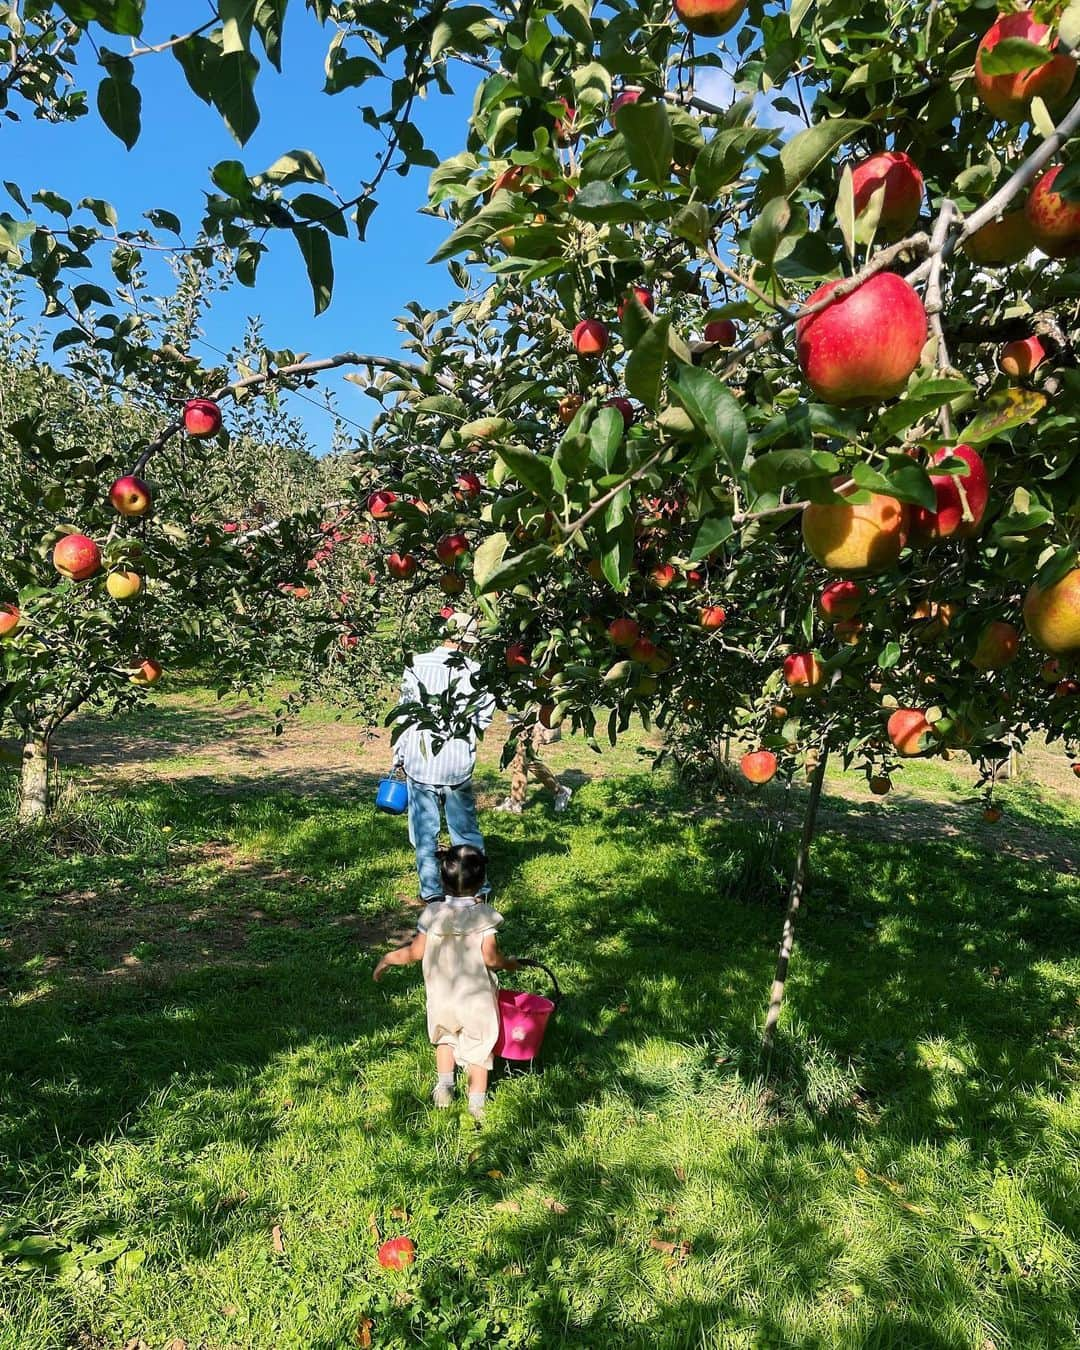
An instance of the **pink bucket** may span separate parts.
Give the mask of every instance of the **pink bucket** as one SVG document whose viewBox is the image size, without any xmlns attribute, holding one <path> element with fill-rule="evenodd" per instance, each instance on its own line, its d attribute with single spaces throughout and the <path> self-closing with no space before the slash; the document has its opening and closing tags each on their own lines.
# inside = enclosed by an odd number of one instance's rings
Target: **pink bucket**
<svg viewBox="0 0 1080 1350">
<path fill-rule="evenodd" d="M 500 1017 L 500 1032 L 493 1053 L 507 1060 L 531 1060 L 539 1054 L 548 1021 L 556 1006 L 553 1001 L 545 997 L 525 992 L 499 990 L 497 998 Z"/>
</svg>

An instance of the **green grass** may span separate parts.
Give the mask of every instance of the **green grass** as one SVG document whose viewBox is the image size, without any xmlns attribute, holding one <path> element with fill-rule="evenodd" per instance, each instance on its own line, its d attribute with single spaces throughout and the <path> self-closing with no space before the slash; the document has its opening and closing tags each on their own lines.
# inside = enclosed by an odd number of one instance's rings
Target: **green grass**
<svg viewBox="0 0 1080 1350">
<path fill-rule="evenodd" d="M 351 1346 L 368 1318 L 374 1346 L 643 1347 L 1067 1347 L 1078 1343 L 1080 1176 L 1077 1011 L 1080 994 L 1080 883 L 1073 874 L 998 849 L 1009 828 L 940 838 L 930 828 L 941 806 L 890 801 L 884 808 L 833 797 L 796 948 L 783 1035 L 766 1081 L 756 1043 L 780 927 L 780 883 L 792 846 L 772 818 L 779 791 L 733 820 L 689 811 L 666 775 L 632 774 L 629 749 L 615 777 L 584 782 L 565 818 L 538 804 L 525 818 L 485 817 L 507 949 L 539 956 L 556 970 L 567 994 L 551 1028 L 544 1075 L 500 1083 L 479 1132 L 458 1111 L 434 1115 L 419 972 L 393 971 L 375 987 L 372 953 L 412 917 L 399 898 L 414 887 L 403 823 L 374 814 L 366 787 L 356 798 L 201 792 L 198 785 L 139 782 L 83 811 L 81 832 L 13 850 L 0 877 L 4 999 L 0 1045 L 0 1349 L 146 1344 L 320 1350 Z M 1075 805 L 1022 782 L 1007 789 L 1008 815 L 1063 847 L 1078 819 Z M 414 1237 L 419 1260 L 401 1275 L 380 1271 L 372 1228 Z M 868 837 L 860 826 L 870 810 L 878 822 L 927 826 L 920 836 Z"/>
</svg>

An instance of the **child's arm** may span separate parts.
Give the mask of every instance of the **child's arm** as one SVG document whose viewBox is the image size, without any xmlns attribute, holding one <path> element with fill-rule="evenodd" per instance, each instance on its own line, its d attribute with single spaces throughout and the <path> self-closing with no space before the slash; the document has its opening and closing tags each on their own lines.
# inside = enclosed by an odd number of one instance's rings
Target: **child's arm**
<svg viewBox="0 0 1080 1350">
<path fill-rule="evenodd" d="M 494 970 L 506 970 L 512 972 L 518 970 L 518 963 L 517 959 L 503 954 L 499 948 L 495 933 L 489 933 L 484 937 L 482 945 L 482 954 L 487 968 Z"/>
<path fill-rule="evenodd" d="M 382 956 L 379 961 L 373 973 L 373 979 L 378 982 L 389 966 L 408 965 L 422 960 L 426 945 L 426 933 L 417 933 L 410 942 Z"/>
</svg>

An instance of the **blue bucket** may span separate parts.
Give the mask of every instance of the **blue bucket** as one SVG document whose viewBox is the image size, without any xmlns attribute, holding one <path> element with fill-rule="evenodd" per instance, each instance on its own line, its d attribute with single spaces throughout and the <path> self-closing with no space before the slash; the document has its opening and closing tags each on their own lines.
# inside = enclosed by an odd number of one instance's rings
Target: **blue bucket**
<svg viewBox="0 0 1080 1350">
<path fill-rule="evenodd" d="M 409 797 L 407 781 L 391 777 L 382 780 L 379 784 L 376 796 L 376 809 L 383 812 L 394 815 L 401 815 L 407 810 Z"/>
</svg>

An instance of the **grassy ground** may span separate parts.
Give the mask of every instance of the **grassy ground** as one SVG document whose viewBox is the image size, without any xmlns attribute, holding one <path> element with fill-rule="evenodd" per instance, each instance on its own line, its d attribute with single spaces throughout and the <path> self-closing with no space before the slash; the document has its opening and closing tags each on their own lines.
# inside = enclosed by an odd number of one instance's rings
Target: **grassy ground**
<svg viewBox="0 0 1080 1350">
<path fill-rule="evenodd" d="M 800 791 L 772 790 L 707 812 L 684 800 L 666 775 L 645 772 L 632 744 L 600 763 L 569 740 L 551 754 L 579 788 L 564 818 L 539 801 L 525 817 L 485 816 L 507 949 L 539 956 L 557 971 L 567 994 L 550 1031 L 545 1074 L 498 1085 L 483 1129 L 428 1108 L 431 1066 L 418 973 L 396 970 L 375 987 L 372 954 L 412 924 L 414 891 L 404 827 L 369 805 L 386 749 L 316 711 L 278 747 L 266 746 L 261 710 L 218 708 L 189 689 L 152 718 L 75 729 L 68 748 L 99 786 L 95 819 L 69 811 L 77 853 L 17 850 L 0 866 L 0 973 L 8 987 L 0 1022 L 0 1347 L 216 1347 L 481 1346 L 1066 1348 L 1080 1339 L 1080 1093 L 1076 1039 L 1080 988 L 1080 888 L 1074 863 L 1080 797 L 1028 779 L 1005 788 L 1006 820 L 985 827 L 959 766 L 919 767 L 919 781 L 881 806 L 848 780 L 830 779 L 780 1048 L 765 1079 L 755 1043 L 778 940 L 781 888 Z M 410 1271 L 388 1275 L 374 1261 L 376 1234 L 413 1236 L 419 1257 Z M 484 800 L 498 790 L 488 751 Z"/>
</svg>

